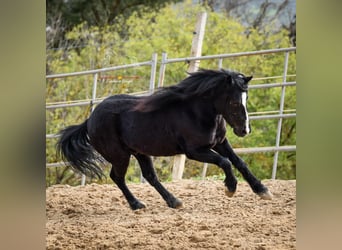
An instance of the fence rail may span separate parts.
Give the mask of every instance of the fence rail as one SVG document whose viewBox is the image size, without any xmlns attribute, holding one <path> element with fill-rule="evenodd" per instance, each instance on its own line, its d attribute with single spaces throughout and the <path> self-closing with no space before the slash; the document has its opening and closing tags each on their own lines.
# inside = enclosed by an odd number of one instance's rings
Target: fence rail
<svg viewBox="0 0 342 250">
<path fill-rule="evenodd" d="M 218 59 L 227 58 L 237 57 L 246 56 L 260 55 L 276 53 L 287 52 L 295 51 L 297 47 L 291 47 L 289 48 L 272 49 L 264 50 L 254 51 L 225 54 L 212 55 L 208 56 L 191 57 L 181 58 L 167 59 L 166 58 L 165 63 L 167 63 L 184 62 L 198 60 Z"/>
<path fill-rule="evenodd" d="M 297 50 L 295 46 L 290 48 L 286 48 L 265 50 L 216 55 L 195 57 L 167 59 L 167 53 L 163 53 L 160 65 L 158 84 L 158 87 L 163 86 L 166 67 L 167 64 L 172 63 L 186 62 L 203 60 L 216 59 L 218 60 L 218 67 L 221 68 L 223 59 L 228 58 L 247 56 L 260 55 L 275 53 L 285 53 L 283 75 L 279 77 L 268 77 L 269 79 L 274 78 L 282 78 L 282 82 L 278 82 L 265 84 L 260 84 L 250 85 L 249 89 L 276 88 L 281 88 L 281 94 L 279 110 L 275 112 L 277 114 L 252 114 L 249 118 L 251 120 L 274 119 L 278 119 L 278 124 L 276 138 L 276 145 L 267 147 L 243 148 L 234 149 L 237 154 L 245 154 L 267 152 L 275 152 L 274 158 L 274 162 L 272 170 L 272 179 L 275 179 L 276 175 L 278 156 L 279 152 L 290 151 L 296 151 L 296 146 L 292 145 L 280 146 L 280 138 L 282 123 L 282 119 L 292 118 L 296 117 L 295 110 L 290 113 L 286 114 L 284 109 L 285 95 L 285 88 L 291 86 L 296 86 L 296 81 L 287 82 L 286 80 L 288 76 L 296 76 L 294 75 L 287 75 L 288 61 L 289 53 Z M 98 74 L 104 72 L 137 67 L 150 66 L 151 70 L 149 90 L 145 92 L 134 93 L 140 95 L 154 92 L 157 66 L 157 55 L 155 52 L 150 61 L 125 65 L 70 73 L 56 74 L 46 76 L 46 79 L 62 78 L 86 75 L 93 75 L 93 79 L 92 100 L 83 100 L 75 102 L 65 102 L 49 104 L 45 105 L 47 110 L 51 109 L 90 105 L 94 108 L 93 104 L 100 103 L 103 99 L 97 99 L 96 94 Z M 46 163 L 46 167 L 54 167 L 65 166 L 65 164 L 60 162 L 55 163 Z M 45 139 L 51 139 L 58 138 L 58 134 L 47 134 Z M 85 177 L 83 175 L 82 182 L 82 186 L 85 182 Z"/>
<path fill-rule="evenodd" d="M 153 58 L 152 61 L 148 61 L 139 63 L 130 64 L 126 65 L 116 66 L 98 69 L 82 71 L 78 72 L 65 73 L 49 75 L 46 76 L 46 79 L 61 78 L 70 77 L 75 76 L 88 75 L 106 72 L 111 71 L 136 67 L 147 66 L 151 66 L 153 63 Z"/>
</svg>

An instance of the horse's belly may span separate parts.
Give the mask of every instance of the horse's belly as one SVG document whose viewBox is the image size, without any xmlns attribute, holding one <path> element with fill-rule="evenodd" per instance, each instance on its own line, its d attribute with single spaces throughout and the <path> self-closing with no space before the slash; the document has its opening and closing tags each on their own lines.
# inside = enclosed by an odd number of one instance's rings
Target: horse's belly
<svg viewBox="0 0 342 250">
<path fill-rule="evenodd" d="M 170 156 L 178 154 L 182 153 L 181 152 L 180 148 L 178 147 L 176 141 L 175 143 L 172 139 L 162 138 L 144 138 L 144 137 L 135 140 L 128 145 L 130 149 L 136 152 L 147 155 L 156 156 Z"/>
</svg>

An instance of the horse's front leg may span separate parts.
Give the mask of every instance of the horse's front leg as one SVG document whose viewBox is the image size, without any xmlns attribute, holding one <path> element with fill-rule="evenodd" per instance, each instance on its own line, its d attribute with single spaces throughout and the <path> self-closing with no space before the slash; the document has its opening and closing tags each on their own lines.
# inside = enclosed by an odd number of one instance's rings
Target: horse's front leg
<svg viewBox="0 0 342 250">
<path fill-rule="evenodd" d="M 272 195 L 270 191 L 254 176 L 248 168 L 247 164 L 235 153 L 230 145 L 227 140 L 226 138 L 221 144 L 215 146 L 214 149 L 216 151 L 221 155 L 228 158 L 238 170 L 251 187 L 253 191 L 263 199 L 272 199 Z"/>
<path fill-rule="evenodd" d="M 226 193 L 229 197 L 233 196 L 236 190 L 237 181 L 234 175 L 232 170 L 231 163 L 228 159 L 221 156 L 210 149 L 206 148 L 198 148 L 196 149 L 188 149 L 186 152 L 186 156 L 190 159 L 191 159 L 203 162 L 215 164 L 216 165 L 223 169 L 224 173 L 225 173 L 226 177 L 224 182 L 227 188 Z"/>
</svg>

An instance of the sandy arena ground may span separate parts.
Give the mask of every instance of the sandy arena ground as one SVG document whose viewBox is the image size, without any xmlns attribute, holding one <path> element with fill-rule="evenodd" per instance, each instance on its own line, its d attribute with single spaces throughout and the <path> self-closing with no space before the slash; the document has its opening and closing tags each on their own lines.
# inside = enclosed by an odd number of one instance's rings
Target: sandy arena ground
<svg viewBox="0 0 342 250">
<path fill-rule="evenodd" d="M 128 184 L 130 190 L 143 202 L 147 205 L 146 209 L 132 211 L 129 207 L 120 190 L 114 185 L 104 185 L 92 184 L 84 186 L 71 187 L 66 185 L 57 185 L 46 189 L 46 249 L 142 249 L 146 250 L 169 249 L 265 249 L 296 249 L 296 181 L 262 181 L 274 195 L 273 200 L 262 200 L 254 194 L 246 183 L 240 181 L 235 196 L 230 198 L 225 195 L 223 181 L 203 181 L 183 180 L 178 182 L 164 183 L 165 187 L 183 202 L 184 207 L 179 209 L 169 209 L 164 201 L 153 187 L 146 183 L 142 184 Z"/>
</svg>

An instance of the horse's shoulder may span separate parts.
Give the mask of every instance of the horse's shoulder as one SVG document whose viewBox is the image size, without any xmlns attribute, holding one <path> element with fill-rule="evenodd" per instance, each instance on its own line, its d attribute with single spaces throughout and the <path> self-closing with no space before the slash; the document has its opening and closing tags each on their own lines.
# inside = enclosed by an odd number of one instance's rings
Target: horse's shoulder
<svg viewBox="0 0 342 250">
<path fill-rule="evenodd" d="M 224 133 L 225 135 L 226 131 L 226 122 L 223 117 L 222 115 L 218 115 L 216 116 L 217 132 Z"/>
</svg>

